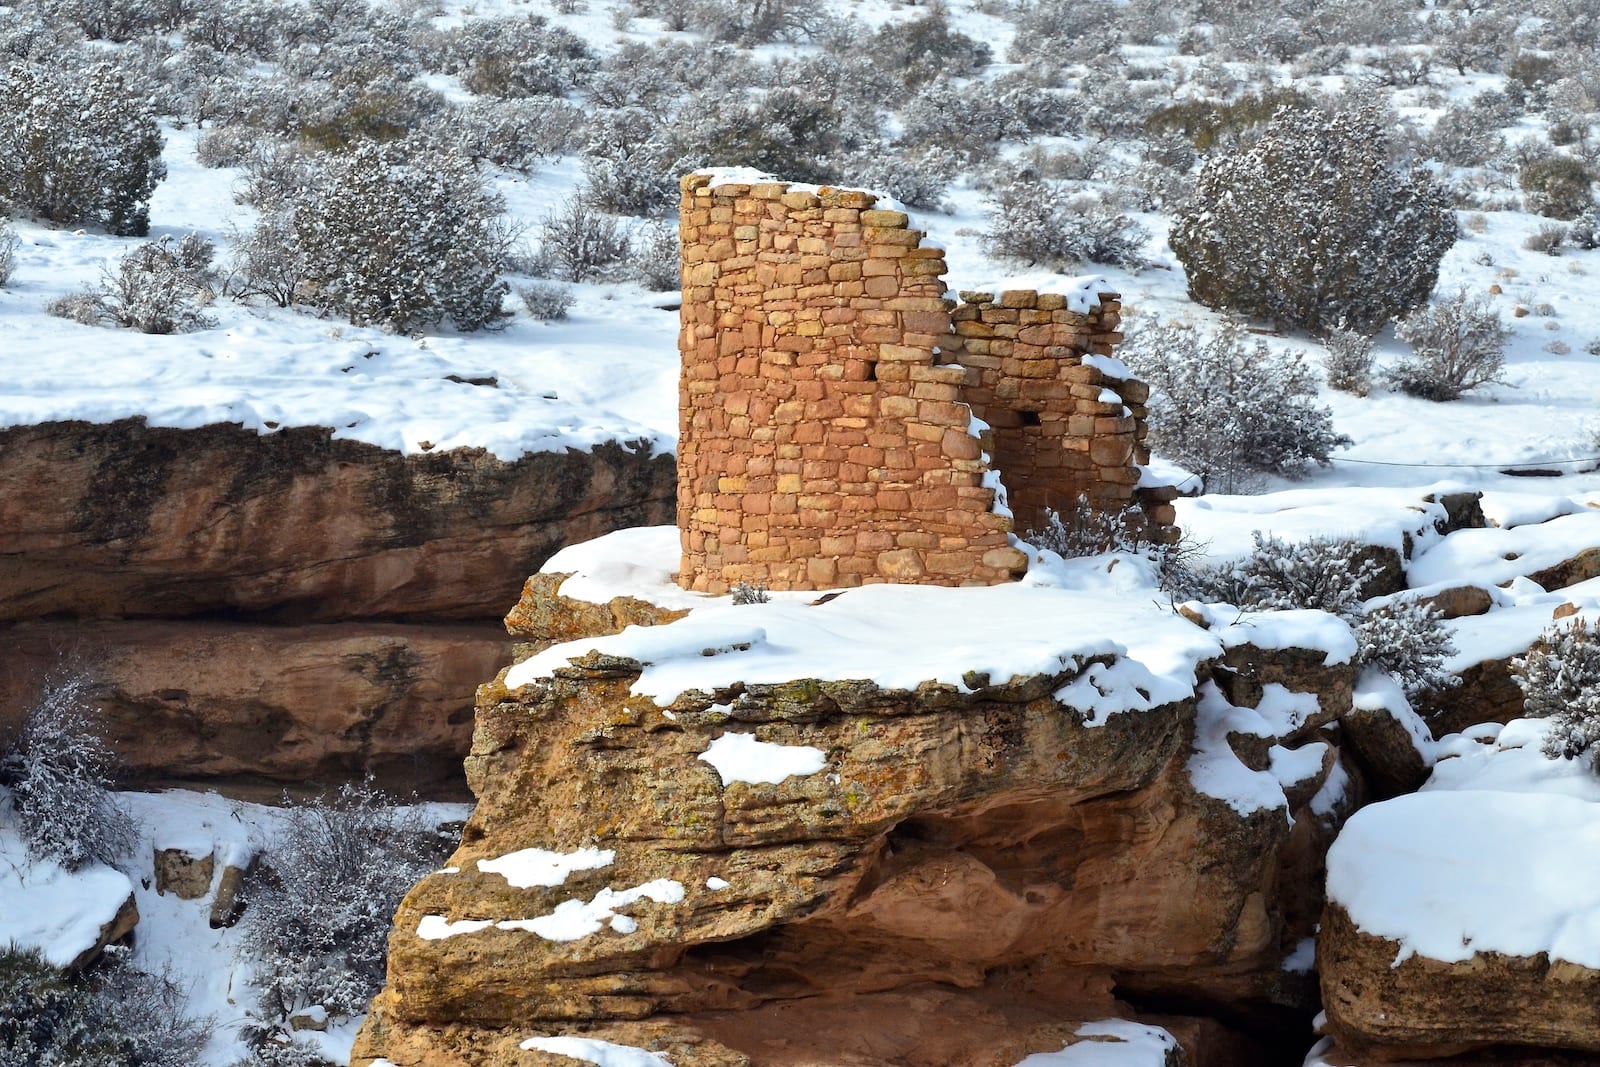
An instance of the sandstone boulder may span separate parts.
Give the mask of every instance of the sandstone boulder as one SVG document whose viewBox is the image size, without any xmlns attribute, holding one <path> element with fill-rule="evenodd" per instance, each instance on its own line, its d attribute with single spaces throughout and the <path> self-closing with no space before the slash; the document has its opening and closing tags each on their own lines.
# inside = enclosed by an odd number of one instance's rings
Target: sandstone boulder
<svg viewBox="0 0 1600 1067">
<path fill-rule="evenodd" d="M 154 850 L 153 862 L 156 892 L 161 895 L 170 893 L 184 900 L 199 899 L 209 893 L 215 868 L 215 855 L 211 852 L 198 856 L 183 848 L 158 848 Z"/>
</svg>

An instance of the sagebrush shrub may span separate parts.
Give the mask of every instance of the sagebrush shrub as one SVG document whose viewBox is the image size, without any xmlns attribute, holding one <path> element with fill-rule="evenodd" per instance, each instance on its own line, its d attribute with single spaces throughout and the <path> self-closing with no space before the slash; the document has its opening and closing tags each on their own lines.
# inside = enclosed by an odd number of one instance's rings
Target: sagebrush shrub
<svg viewBox="0 0 1600 1067">
<path fill-rule="evenodd" d="M 740 606 L 768 603 L 771 599 L 767 586 L 763 582 L 749 583 L 743 581 L 734 584 L 730 591 L 733 605 Z"/>
<path fill-rule="evenodd" d="M 630 254 L 633 245 L 615 219 L 593 207 L 582 196 L 573 196 L 560 209 L 547 213 L 540 227 L 540 258 L 549 269 L 568 281 L 581 281 L 599 277 Z"/>
<path fill-rule="evenodd" d="M 1153 391 L 1148 423 L 1151 447 L 1204 477 L 1211 492 L 1239 492 L 1256 484 L 1264 473 L 1296 477 L 1314 463 L 1326 463 L 1331 450 L 1348 444 L 1350 439 L 1333 431 L 1330 409 L 1316 402 L 1316 380 L 1300 352 L 1275 352 L 1262 340 L 1248 341 L 1240 325 L 1225 322 L 1215 333 L 1206 333 L 1189 323 L 1172 323 L 1154 319 L 1134 331 L 1121 354 Z"/>
<path fill-rule="evenodd" d="M 1023 177 L 1002 187 L 993 194 L 989 229 L 983 234 L 989 254 L 1064 271 L 1086 263 L 1138 267 L 1143 263 L 1139 254 L 1150 235 L 1141 225 L 1120 213 L 1105 199 L 1090 194 L 1068 199 L 1052 183 Z"/>
<path fill-rule="evenodd" d="M 1374 666 L 1389 673 L 1409 698 L 1460 684 L 1460 679 L 1445 668 L 1445 662 L 1458 651 L 1438 609 L 1414 600 L 1398 600 L 1363 613 L 1354 626 L 1357 643 L 1357 662 L 1359 666 Z"/>
<path fill-rule="evenodd" d="M 1442 193 L 1423 171 L 1399 171 L 1388 161 L 1386 132 L 1378 109 L 1365 105 L 1329 115 L 1317 110 L 1286 108 L 1278 112 L 1258 140 L 1239 151 L 1209 158 L 1197 181 L 1193 199 L 1175 222 L 1169 242 L 1186 269 L 1190 296 L 1206 306 L 1229 308 L 1276 324 L 1318 332 L 1340 324 L 1369 333 L 1425 301 L 1436 283 L 1440 260 L 1455 240 L 1456 224 Z"/>
<path fill-rule="evenodd" d="M 1578 617 L 1569 623 L 1555 625 L 1545 631 L 1527 653 L 1510 661 L 1513 678 L 1524 694 L 1524 715 L 1552 721 L 1543 749 L 1548 757 L 1571 759 L 1586 756 L 1593 765 L 1600 739 L 1600 635 L 1588 621 Z"/>
<path fill-rule="evenodd" d="M 1529 250 L 1538 252 L 1551 256 L 1559 256 L 1568 238 L 1568 228 L 1559 224 L 1540 225 L 1537 230 L 1524 239 L 1523 247 Z"/>
<path fill-rule="evenodd" d="M 1518 178 L 1528 210 L 1547 217 L 1565 221 L 1575 219 L 1594 205 L 1592 190 L 1593 175 L 1583 163 L 1570 157 L 1553 155 L 1529 161 L 1520 169 Z"/>
<path fill-rule="evenodd" d="M 152 106 L 129 85 L 113 63 L 100 62 L 87 65 L 12 63 L 0 79 L 0 200 L 9 200 L 15 209 L 54 223 L 95 225 L 117 235 L 143 235 L 149 230 L 148 205 L 153 190 L 166 173 L 161 157 L 162 139 Z"/>
<path fill-rule="evenodd" d="M 8 223 L 0 220 L 0 287 L 4 287 L 9 281 L 15 269 L 19 241 Z"/>
<path fill-rule="evenodd" d="M 1462 291 L 1419 309 L 1396 324 L 1396 336 L 1412 346 L 1413 354 L 1385 371 L 1383 380 L 1393 388 L 1413 396 L 1436 401 L 1453 401 L 1469 390 L 1497 380 L 1504 361 L 1504 347 L 1510 331 L 1486 297 Z"/>
<path fill-rule="evenodd" d="M 211 242 L 191 232 L 175 245 L 168 236 L 136 247 L 121 259 L 115 269 L 104 272 L 100 297 L 106 316 L 117 324 L 149 334 L 170 334 L 208 328 L 216 322 L 200 309 L 211 302 L 216 281 L 210 265 L 215 251 Z"/>
<path fill-rule="evenodd" d="M 1327 350 L 1326 367 L 1328 387 L 1359 396 L 1366 396 L 1370 392 L 1374 359 L 1371 337 L 1342 327 L 1334 327 L 1325 334 L 1322 341 Z"/>
<path fill-rule="evenodd" d="M 547 283 L 534 283 L 519 288 L 517 292 L 530 316 L 539 320 L 549 321 L 565 319 L 574 300 L 572 290 L 566 285 Z"/>
<path fill-rule="evenodd" d="M 1071 511 L 1062 513 L 1050 508 L 1045 509 L 1045 526 L 1041 529 L 1029 529 L 1020 538 L 1036 548 L 1050 550 L 1067 559 L 1113 552 L 1141 554 L 1153 547 L 1147 539 L 1148 523 L 1142 510 L 1135 504 L 1117 511 L 1106 511 L 1094 506 L 1086 496 L 1079 494 Z"/>
<path fill-rule="evenodd" d="M 674 291 L 681 288 L 681 248 L 676 231 L 661 222 L 653 222 L 634 240 L 634 252 L 631 264 L 633 277 L 647 289 L 654 292 Z"/>
<path fill-rule="evenodd" d="M 1378 564 L 1353 540 L 1316 536 L 1294 543 L 1255 530 L 1251 555 L 1226 564 L 1196 571 L 1196 587 L 1190 592 L 1198 598 L 1225 602 L 1251 610 L 1315 609 L 1354 618 L 1369 586 L 1378 575 Z"/>
<path fill-rule="evenodd" d="M 266 1026 L 256 1035 L 262 1045 L 286 1035 L 285 1022 L 297 1010 L 319 1004 L 336 1020 L 362 1012 L 383 981 L 387 936 L 393 913 L 404 893 L 442 859 L 448 844 L 413 812 L 397 815 L 394 801 L 369 783 L 343 786 L 337 793 L 303 801 L 288 801 L 289 825 L 246 884 L 242 933 L 245 952 L 255 965 L 255 982 Z"/>
<path fill-rule="evenodd" d="M 19 733 L 0 758 L 0 782 L 9 788 L 19 830 L 32 855 L 53 860 L 71 871 L 91 863 L 111 864 L 122 859 L 133 844 L 136 828 L 132 818 L 116 805 L 111 789 L 116 756 L 100 734 L 101 714 L 92 701 L 94 684 L 82 673 L 60 673 L 48 679 L 24 715 Z"/>
<path fill-rule="evenodd" d="M 1410 698 L 1459 683 L 1459 679 L 1444 669 L 1444 662 L 1456 652 L 1450 633 L 1437 609 L 1413 600 L 1394 600 L 1369 608 L 1363 603 L 1379 573 L 1378 563 L 1365 546 L 1353 540 L 1316 536 L 1295 543 L 1255 531 L 1251 555 L 1220 566 L 1191 569 L 1181 596 L 1233 605 L 1248 610 L 1316 609 L 1338 616 L 1351 627 L 1357 642 L 1357 666 L 1370 666 L 1387 671 Z"/>
</svg>

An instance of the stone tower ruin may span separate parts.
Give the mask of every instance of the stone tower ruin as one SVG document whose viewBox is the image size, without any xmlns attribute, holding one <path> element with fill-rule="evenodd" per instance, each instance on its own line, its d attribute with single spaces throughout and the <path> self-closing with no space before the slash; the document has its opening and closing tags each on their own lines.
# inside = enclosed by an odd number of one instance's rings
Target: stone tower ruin
<svg viewBox="0 0 1600 1067">
<path fill-rule="evenodd" d="M 683 178 L 680 232 L 683 258 L 678 515 L 684 551 L 678 581 L 689 588 L 720 594 L 741 581 L 776 589 L 821 589 L 887 581 L 945 585 L 997 584 L 1019 577 L 1028 562 L 1007 535 L 1041 525 L 1046 508 L 1071 511 L 1080 495 L 1102 510 L 1117 511 L 1135 500 L 1144 450 L 1146 388 L 1111 359 L 1121 305 L 1100 279 L 1083 279 L 1069 293 L 963 293 L 958 303 L 946 297 L 944 252 L 927 245 L 902 212 L 878 209 L 871 193 L 700 173 Z M 1159 527 L 1174 521 L 1170 505 L 1145 500 L 1147 520 Z"/>
</svg>

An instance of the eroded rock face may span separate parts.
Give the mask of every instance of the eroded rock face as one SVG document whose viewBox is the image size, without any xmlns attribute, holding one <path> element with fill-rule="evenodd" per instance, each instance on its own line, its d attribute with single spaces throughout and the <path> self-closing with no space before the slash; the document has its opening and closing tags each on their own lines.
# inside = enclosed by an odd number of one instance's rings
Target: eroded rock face
<svg viewBox="0 0 1600 1067">
<path fill-rule="evenodd" d="M 31 700 L 40 679 L 64 653 L 99 683 L 96 693 L 107 733 L 127 775 L 134 779 L 200 779 L 248 775 L 288 782 L 343 781 L 370 772 L 389 788 L 437 793 L 443 787 L 459 789 L 461 756 L 470 745 L 474 686 L 510 660 L 510 642 L 495 624 L 416 625 L 353 623 L 279 627 L 220 622 L 60 622 L 22 623 L 7 631 L 8 654 L 0 663 L 0 733 L 15 723 Z"/>
<path fill-rule="evenodd" d="M 490 619 L 514 599 L 523 577 L 558 548 L 617 528 L 672 521 L 676 478 L 672 458 L 607 444 L 588 452 L 535 453 L 509 464 L 480 449 L 407 456 L 363 443 L 335 440 L 326 428 L 286 428 L 264 436 L 231 424 L 184 430 L 146 427 L 140 419 L 105 424 L 53 423 L 0 430 L 0 621 L 63 614 L 90 617 L 169 617 L 228 611 L 282 622 L 367 618 Z"/>
<path fill-rule="evenodd" d="M 1535 1052 L 1510 1053 L 1505 1061 L 1479 1056 L 1474 1050 L 1505 1044 L 1600 1054 L 1600 972 L 1564 960 L 1479 953 L 1462 962 L 1447 962 L 1413 954 L 1396 964 L 1399 944 L 1360 930 L 1339 905 L 1330 902 L 1323 920 L 1317 951 L 1330 1032 L 1343 1052 L 1375 1061 L 1436 1059 L 1466 1055 L 1460 1063 L 1543 1062 Z M 1552 1059 L 1548 1062 L 1600 1062 L 1586 1058 L 1580 1060 Z"/>
<path fill-rule="evenodd" d="M 407 456 L 362 443 L 334 440 L 329 429 L 288 428 L 264 435 L 226 424 L 178 431 L 126 420 L 108 424 L 61 422 L 0 430 L 0 619 L 11 654 L 0 662 L 0 733 L 15 725 L 52 669 L 82 670 L 94 677 L 114 748 L 134 779 L 210 779 L 250 775 L 285 781 L 336 781 L 373 773 L 388 787 L 440 795 L 460 792 L 460 760 L 469 746 L 473 690 L 508 661 L 511 645 L 497 619 L 526 574 L 558 548 L 625 526 L 669 521 L 674 509 L 674 461 L 611 443 L 589 452 L 535 453 L 507 463 L 480 449 Z"/>
<path fill-rule="evenodd" d="M 544 682 L 511 692 L 499 681 L 482 688 L 467 777 L 480 802 L 447 869 L 422 881 L 402 903 L 391 939 L 389 979 L 357 1044 L 354 1064 L 381 1056 L 405 1067 L 530 1063 L 518 1044 L 533 1035 L 574 1031 L 665 1051 L 678 1067 L 886 1064 L 1012 1064 L 1031 1052 L 1060 1050 L 1069 1023 L 1126 1012 L 1117 999 L 1203 1006 L 1235 1019 L 1310 1018 L 1315 978 L 1282 966 L 1321 912 L 1320 863 L 1338 822 L 1361 789 L 1356 783 L 1331 802 L 1322 786 L 1353 773 L 1332 747 L 1291 790 L 1293 821 L 1282 807 L 1245 811 L 1196 789 L 1189 773 L 1197 714 L 1192 700 L 1091 725 L 1052 696 L 1078 670 L 964 692 L 948 685 L 887 692 L 869 683 L 801 681 L 682 695 L 668 708 L 630 692 L 639 664 L 593 654 Z M 820 752 L 823 769 L 770 783 L 726 780 L 701 755 L 728 732 Z M 1210 1018 L 1186 1027 L 1190 1064 L 1267 1063 L 1244 1038 Z M 532 848 L 586 859 L 562 877 L 518 878 L 495 860 Z M 1349 668 L 1330 682 L 1349 708 Z M 1320 722 L 1305 722 L 1306 743 L 1318 744 Z M 1288 677 L 1288 668 L 1255 669 L 1253 676 Z"/>
</svg>

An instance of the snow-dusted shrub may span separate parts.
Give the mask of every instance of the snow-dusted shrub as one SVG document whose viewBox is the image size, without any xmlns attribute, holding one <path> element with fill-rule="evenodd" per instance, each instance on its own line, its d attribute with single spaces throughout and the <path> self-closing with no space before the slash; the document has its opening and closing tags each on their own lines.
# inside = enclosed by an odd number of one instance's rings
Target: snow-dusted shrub
<svg viewBox="0 0 1600 1067">
<path fill-rule="evenodd" d="M 1373 666 L 1388 671 L 1409 698 L 1460 684 L 1460 678 L 1446 670 L 1445 662 L 1458 651 L 1438 609 L 1414 600 L 1400 600 L 1364 612 L 1353 622 L 1357 643 L 1357 663 L 1361 666 Z"/>
<path fill-rule="evenodd" d="M 1045 508 L 1045 526 L 1041 529 L 1031 529 L 1022 534 L 1021 539 L 1036 548 L 1054 551 L 1065 559 L 1114 552 L 1145 554 L 1156 548 L 1148 540 L 1149 525 L 1143 510 L 1136 505 L 1130 505 L 1114 513 L 1094 507 L 1086 496 L 1079 494 L 1071 511 L 1064 514 Z"/>
<path fill-rule="evenodd" d="M 1370 583 L 1379 575 L 1378 563 L 1356 541 L 1318 536 L 1294 543 L 1255 530 L 1251 555 L 1226 565 L 1196 570 L 1195 588 L 1189 591 L 1195 598 L 1228 603 L 1247 610 L 1317 609 L 1352 620 L 1360 616 L 1360 605 Z"/>
<path fill-rule="evenodd" d="M 968 161 L 976 161 L 990 153 L 993 145 L 999 141 L 1026 136 L 1028 129 L 1022 114 L 989 83 L 962 84 L 943 76 L 921 87 L 901 114 L 903 144 L 919 147 L 932 147 L 955 154 Z"/>
<path fill-rule="evenodd" d="M 542 158 L 577 152 L 580 147 L 580 132 L 584 124 L 583 112 L 564 100 L 542 97 L 525 99 L 497 100 L 474 100 L 465 106 L 439 112 L 429 124 L 429 131 L 439 140 L 452 144 L 467 158 L 517 170 L 529 170 Z"/>
<path fill-rule="evenodd" d="M 1145 128 L 1152 133 L 1182 133 L 1201 153 L 1235 147 L 1265 125 L 1282 109 L 1288 107 L 1303 108 L 1311 104 L 1304 93 L 1290 86 L 1247 92 L 1229 100 L 1192 99 L 1173 102 L 1155 110 L 1145 121 Z"/>
<path fill-rule="evenodd" d="M 1374 357 L 1371 338 L 1358 331 L 1336 326 L 1328 331 L 1321 339 L 1327 350 L 1326 371 L 1328 384 L 1331 388 L 1361 396 L 1367 396 L 1371 388 Z"/>
<path fill-rule="evenodd" d="M 460 73 L 464 85 L 474 93 L 498 97 L 563 96 L 585 83 L 599 68 L 600 60 L 582 39 L 559 26 L 552 26 L 539 16 L 477 18 L 454 30 L 442 55 L 450 72 Z"/>
<path fill-rule="evenodd" d="M 81 1058 L 95 1051 L 97 1029 L 86 999 L 69 978 L 52 968 L 38 952 L 0 947 L 0 1063 L 11 1065 L 84 1062 Z"/>
<path fill-rule="evenodd" d="M 1582 162 L 1567 156 L 1551 155 L 1526 162 L 1519 171 L 1518 180 L 1528 210 L 1550 218 L 1566 220 L 1577 218 L 1594 205 L 1591 189 L 1594 176 Z"/>
<path fill-rule="evenodd" d="M 1600 634 L 1585 619 L 1577 618 L 1567 624 L 1557 624 L 1546 630 L 1526 654 L 1511 661 L 1512 676 L 1525 696 L 1524 715 L 1552 720 L 1543 750 L 1549 757 L 1573 759 L 1587 754 L 1592 764 L 1596 756 L 1595 742 L 1600 740 Z"/>
<path fill-rule="evenodd" d="M 388 930 L 394 911 L 405 892 L 444 857 L 447 843 L 414 813 L 397 814 L 394 801 L 369 783 L 344 786 L 335 794 L 289 803 L 289 826 L 246 883 L 241 930 L 245 954 L 252 960 L 264 1027 L 257 1036 L 262 1044 L 286 1030 L 285 1021 L 296 1011 L 319 1004 L 336 1020 L 361 1012 L 382 983 Z"/>
<path fill-rule="evenodd" d="M 36 952 L 0 947 L 0 1064 L 15 1067 L 193 1067 L 207 1041 L 209 1026 L 187 1014 L 186 998 L 168 977 L 136 971 L 114 955 L 91 975 L 68 975 L 57 971 Z"/>
<path fill-rule="evenodd" d="M 696 0 L 693 6 L 691 27 L 717 40 L 751 45 L 780 40 L 798 40 L 812 37 L 826 25 L 827 17 L 820 0 Z"/>
<path fill-rule="evenodd" d="M 94 684 L 84 674 L 60 672 L 50 677 L 26 712 L 18 734 L 0 758 L 0 783 L 8 787 L 22 838 L 33 855 L 55 861 L 68 869 L 120 860 L 132 844 L 136 829 L 130 815 L 118 808 L 111 793 L 115 756 L 100 734 L 100 712 L 92 701 Z"/>
<path fill-rule="evenodd" d="M 775 85 L 760 91 L 712 89 L 688 99 L 672 134 L 680 171 L 700 166 L 745 166 L 798 181 L 823 182 L 832 178 L 832 159 L 854 148 L 875 129 L 851 123 L 834 95 L 821 95 L 789 85 Z"/>
<path fill-rule="evenodd" d="M 937 210 L 942 206 L 944 195 L 958 168 L 954 155 L 933 149 L 907 151 L 885 144 L 868 144 L 854 158 L 860 161 L 848 167 L 851 183 L 877 191 L 884 192 L 913 207 Z"/>
<path fill-rule="evenodd" d="M 1441 258 L 1456 239 L 1456 223 L 1441 194 L 1424 172 L 1395 170 L 1387 156 L 1387 134 L 1377 107 L 1361 105 L 1334 113 L 1288 108 L 1279 111 L 1257 142 L 1235 153 L 1210 158 L 1201 172 L 1193 200 L 1173 225 L 1170 244 L 1186 268 L 1190 296 L 1208 306 L 1229 308 L 1285 326 L 1318 331 L 1343 323 L 1356 330 L 1374 332 L 1391 318 L 1423 303 L 1435 285 Z"/>
<path fill-rule="evenodd" d="M 746 606 L 771 602 L 771 598 L 767 586 L 761 582 L 754 583 L 738 582 L 730 590 L 732 603 L 737 606 Z"/>
<path fill-rule="evenodd" d="M 1015 7 L 1011 17 L 1017 30 L 1006 57 L 1013 64 L 1047 64 L 1059 66 L 1089 60 L 1121 45 L 1121 35 L 1117 27 L 1120 5 L 1106 0 L 1033 0 Z"/>
<path fill-rule="evenodd" d="M 1156 394 L 1150 404 L 1149 431 L 1152 446 L 1186 468 L 1203 475 L 1211 492 L 1238 492 L 1255 485 L 1265 473 L 1295 477 L 1314 463 L 1326 463 L 1331 450 L 1349 443 L 1348 438 L 1333 431 L 1330 409 L 1316 402 L 1316 381 L 1301 352 L 1274 352 L 1262 339 L 1248 340 L 1238 323 L 1226 323 L 1214 333 L 1204 332 L 1191 323 L 1153 320 L 1135 330 L 1121 354 Z"/>
<path fill-rule="evenodd" d="M 648 290 L 655 292 L 675 291 L 681 288 L 681 249 L 676 230 L 659 221 L 646 227 L 634 243 L 633 255 L 630 263 L 632 276 Z"/>
<path fill-rule="evenodd" d="M 993 56 L 988 45 L 952 28 L 947 7 L 936 1 L 923 17 L 907 21 L 887 23 L 877 31 L 868 47 L 877 60 L 898 72 L 906 85 L 913 89 L 942 75 L 970 76 L 989 64 Z"/>
<path fill-rule="evenodd" d="M 1553 223 L 1542 225 L 1522 242 L 1524 248 L 1551 256 L 1559 256 L 1568 236 L 1568 227 Z"/>
<path fill-rule="evenodd" d="M 1436 608 L 1413 601 L 1395 600 L 1368 610 L 1362 601 L 1380 572 L 1378 562 L 1366 546 L 1352 540 L 1317 536 L 1294 543 L 1255 530 L 1251 555 L 1223 566 L 1193 569 L 1179 595 L 1260 611 L 1316 609 L 1341 617 L 1355 633 L 1358 665 L 1378 667 L 1390 673 L 1409 697 L 1457 684 L 1458 679 L 1444 669 L 1443 663 L 1456 652 L 1448 629 Z"/>
<path fill-rule="evenodd" d="M 319 161 L 287 189 L 252 184 L 265 208 L 257 231 L 246 240 L 241 265 L 246 284 L 279 300 L 290 299 L 346 316 L 353 323 L 410 332 L 448 320 L 465 332 L 490 326 L 502 316 L 501 302 L 508 289 L 499 277 L 509 241 L 500 220 L 502 202 L 486 188 L 473 163 L 449 152 L 409 145 L 367 143 Z M 277 260 L 261 255 L 280 234 L 284 240 Z M 283 269 L 274 280 L 267 267 Z"/>
<path fill-rule="evenodd" d="M 590 125 L 584 154 L 585 197 L 596 209 L 631 215 L 658 216 L 675 207 L 679 192 L 679 172 L 678 153 L 657 115 L 637 105 L 599 115 Z"/>
<path fill-rule="evenodd" d="M 1387 385 L 1407 394 L 1435 401 L 1456 400 L 1466 391 L 1497 380 L 1504 361 L 1503 350 L 1510 331 L 1486 297 L 1460 290 L 1454 295 L 1422 307 L 1396 324 L 1396 337 L 1412 346 L 1413 354 L 1385 371 L 1383 377 Z"/>
<path fill-rule="evenodd" d="M 1516 36 L 1515 21 L 1497 12 L 1488 10 L 1462 11 L 1434 10 L 1428 24 L 1437 58 L 1455 69 L 1458 75 L 1465 75 L 1467 71 L 1494 72 L 1500 70 Z"/>
<path fill-rule="evenodd" d="M 201 166 L 212 168 L 242 166 L 257 150 L 262 138 L 261 132 L 246 126 L 212 126 L 203 130 L 197 139 L 195 148 L 196 160 Z"/>
<path fill-rule="evenodd" d="M 191 1067 L 201 1061 L 201 1052 L 208 1043 L 212 1020 L 190 1015 L 185 988 L 168 973 L 150 973 L 137 969 L 125 960 L 126 950 L 114 946 L 107 951 L 107 959 L 87 981 L 92 1012 L 112 1049 L 109 1058 L 98 1062 L 124 1067 Z"/>
<path fill-rule="evenodd" d="M 115 270 L 105 271 L 99 296 L 107 317 L 117 324 L 149 334 L 171 334 L 209 328 L 216 322 L 201 310 L 214 299 L 215 277 L 210 265 L 215 251 L 211 242 L 191 232 L 174 245 L 169 235 L 136 247 L 120 260 Z"/>
<path fill-rule="evenodd" d="M 548 269 L 569 281 L 580 281 L 600 277 L 631 253 L 632 243 L 615 219 L 590 205 L 583 197 L 573 196 L 560 209 L 546 213 L 540 228 L 540 258 Z"/>
<path fill-rule="evenodd" d="M 1120 213 L 1104 198 L 1089 194 L 1067 199 L 1059 188 L 1047 182 L 1022 178 L 998 189 L 993 196 L 990 225 L 983 238 L 990 255 L 1044 265 L 1060 270 L 1089 262 L 1138 268 L 1142 262 L 1139 254 L 1150 235 L 1142 226 Z"/>
<path fill-rule="evenodd" d="M 88 290 L 80 290 L 65 294 L 48 302 L 45 306 L 45 311 L 48 315 L 61 318 L 83 325 L 96 325 L 104 323 L 107 317 L 101 300 L 98 293 Z"/>
<path fill-rule="evenodd" d="M 13 63 L 0 78 L 0 199 L 8 200 L 15 209 L 58 224 L 92 224 L 118 235 L 142 235 L 148 231 L 148 201 L 156 185 L 165 175 L 161 136 L 151 104 L 133 91 L 117 68 L 109 62 L 79 64 L 58 62 L 47 64 Z"/>
<path fill-rule="evenodd" d="M 1431 150 L 1441 161 L 1457 166 L 1470 167 L 1480 166 L 1504 151 L 1505 141 L 1500 129 L 1514 121 L 1514 117 L 1508 118 L 1501 109 L 1489 105 L 1481 97 L 1497 97 L 1504 101 L 1504 95 L 1485 93 L 1467 103 L 1454 105 L 1446 109 L 1436 122 L 1429 139 Z"/>
<path fill-rule="evenodd" d="M 531 317 L 543 321 L 564 320 L 574 301 L 574 295 L 568 286 L 556 283 L 534 283 L 517 288 L 517 293 Z"/>
<path fill-rule="evenodd" d="M 19 246 L 19 242 L 14 232 L 6 221 L 0 220 L 0 287 L 4 287 L 9 281 L 15 269 L 17 250 Z"/>
</svg>

